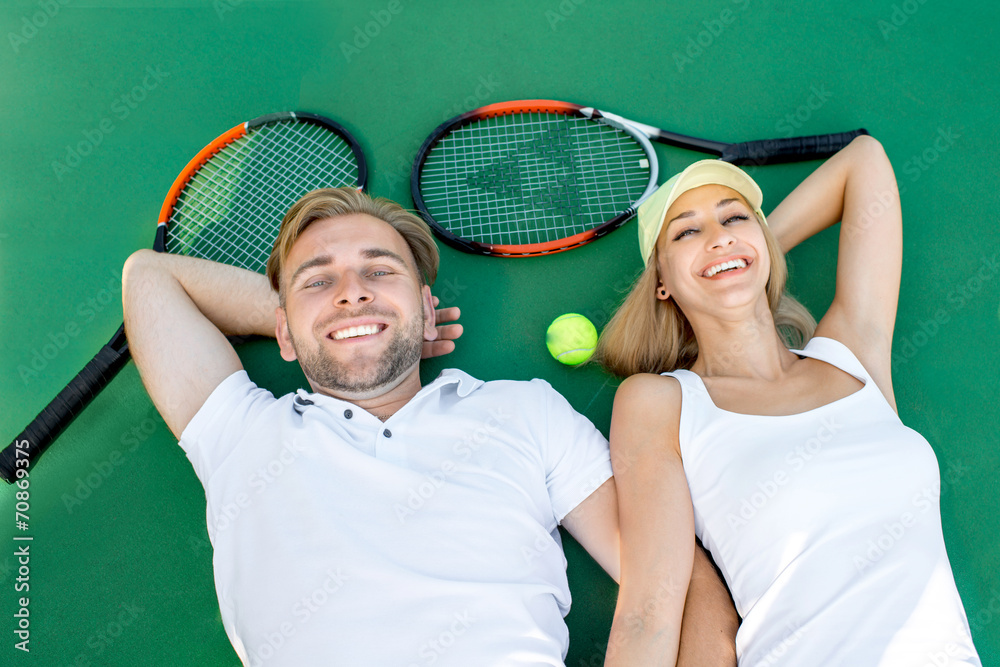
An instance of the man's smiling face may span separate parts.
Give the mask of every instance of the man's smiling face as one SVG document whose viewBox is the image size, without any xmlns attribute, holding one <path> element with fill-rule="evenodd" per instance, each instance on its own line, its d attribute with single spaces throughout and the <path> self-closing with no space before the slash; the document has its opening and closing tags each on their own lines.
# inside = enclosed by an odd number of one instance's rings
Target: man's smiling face
<svg viewBox="0 0 1000 667">
<path fill-rule="evenodd" d="M 410 250 L 402 236 L 386 222 L 365 214 L 353 214 L 315 221 L 298 237 L 287 258 L 283 275 L 284 305 L 278 309 L 277 337 L 283 358 L 289 361 L 297 359 L 314 390 L 350 400 L 369 398 L 388 392 L 418 370 L 423 340 L 434 333 L 434 316 L 429 287 L 423 285 Z"/>
</svg>

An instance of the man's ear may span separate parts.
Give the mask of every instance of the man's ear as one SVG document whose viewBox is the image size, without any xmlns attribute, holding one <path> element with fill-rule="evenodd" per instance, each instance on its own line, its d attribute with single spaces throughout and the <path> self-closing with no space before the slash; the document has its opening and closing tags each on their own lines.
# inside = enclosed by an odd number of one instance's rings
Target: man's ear
<svg viewBox="0 0 1000 667">
<path fill-rule="evenodd" d="M 424 323 L 424 341 L 432 341 L 438 339 L 438 332 L 436 326 L 436 314 L 431 293 L 430 287 L 426 284 L 421 287 L 421 298 L 423 303 Z"/>
<path fill-rule="evenodd" d="M 276 339 L 279 345 L 281 355 L 284 360 L 290 362 L 297 360 L 297 355 L 293 346 L 288 327 L 287 318 L 283 307 L 279 306 L 275 310 L 276 318 Z"/>
</svg>

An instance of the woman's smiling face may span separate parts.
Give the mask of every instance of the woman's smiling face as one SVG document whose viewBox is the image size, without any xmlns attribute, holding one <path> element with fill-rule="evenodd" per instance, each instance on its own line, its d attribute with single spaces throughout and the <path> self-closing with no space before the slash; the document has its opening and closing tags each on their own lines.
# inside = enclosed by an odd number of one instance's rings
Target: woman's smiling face
<svg viewBox="0 0 1000 667">
<path fill-rule="evenodd" d="M 705 185 L 686 192 L 676 199 L 667 211 L 656 246 L 656 253 L 660 282 L 657 287 L 657 298 L 664 300 L 672 297 L 689 318 L 694 311 L 738 307 L 766 297 L 765 290 L 769 274 L 770 260 L 765 238 L 758 218 L 742 196 L 733 189 L 720 185 Z"/>
</svg>

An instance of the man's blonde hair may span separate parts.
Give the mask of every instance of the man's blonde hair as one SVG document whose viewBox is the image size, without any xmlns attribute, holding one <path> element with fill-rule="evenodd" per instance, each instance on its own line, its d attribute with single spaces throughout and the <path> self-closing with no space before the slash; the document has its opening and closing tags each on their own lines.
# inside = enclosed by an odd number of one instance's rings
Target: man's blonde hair
<svg viewBox="0 0 1000 667">
<path fill-rule="evenodd" d="M 366 214 L 385 222 L 394 228 L 403 238 L 411 251 L 420 278 L 424 284 L 433 285 L 437 275 L 439 260 L 439 253 L 428 225 L 416 215 L 390 200 L 382 198 L 374 199 L 364 193 L 351 188 L 324 188 L 307 193 L 293 205 L 285 215 L 266 266 L 266 274 L 283 305 L 284 295 L 281 279 L 283 268 L 294 244 L 310 224 L 319 220 L 354 214 Z"/>
</svg>

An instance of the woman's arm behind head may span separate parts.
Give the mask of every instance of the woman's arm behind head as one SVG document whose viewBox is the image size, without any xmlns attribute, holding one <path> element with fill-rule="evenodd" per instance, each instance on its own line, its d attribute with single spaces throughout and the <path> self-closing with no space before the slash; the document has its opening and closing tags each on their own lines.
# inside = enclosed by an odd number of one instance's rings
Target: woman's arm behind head
<svg viewBox="0 0 1000 667">
<path fill-rule="evenodd" d="M 816 334 L 836 339 L 848 346 L 872 375 L 883 394 L 894 405 L 890 371 L 891 346 L 898 299 L 902 258 L 902 226 L 899 194 L 892 166 L 881 144 L 872 137 L 862 136 L 827 161 L 794 190 L 769 217 L 772 229 L 785 250 L 841 220 L 835 294 L 832 306 L 820 320 Z"/>
</svg>

